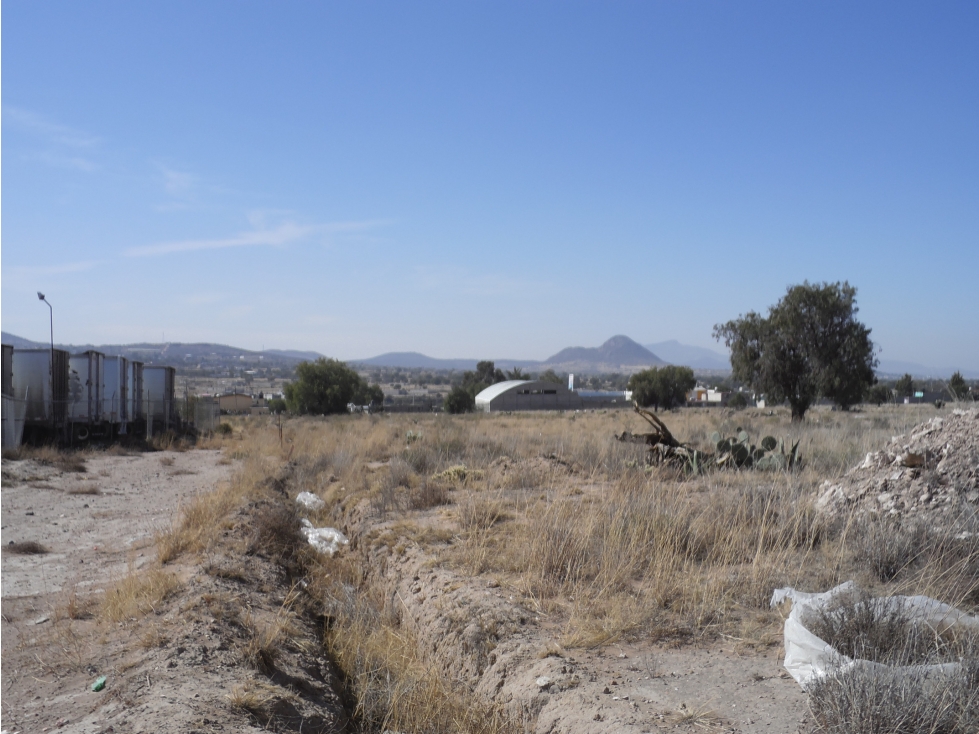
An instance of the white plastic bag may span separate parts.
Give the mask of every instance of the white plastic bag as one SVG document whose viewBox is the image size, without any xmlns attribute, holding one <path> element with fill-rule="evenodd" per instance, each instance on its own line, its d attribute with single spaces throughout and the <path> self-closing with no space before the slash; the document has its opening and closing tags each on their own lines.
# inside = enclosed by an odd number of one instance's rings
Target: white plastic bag
<svg viewBox="0 0 979 734">
<path fill-rule="evenodd" d="M 327 555 L 332 556 L 343 546 L 348 544 L 348 539 L 338 530 L 334 528 L 315 528 L 305 517 L 302 521 L 303 532 L 306 536 L 309 543 L 319 552 Z"/>
<path fill-rule="evenodd" d="M 325 505 L 325 501 L 310 492 L 304 491 L 297 494 L 296 501 L 307 509 L 314 511 L 322 509 Z"/>
<path fill-rule="evenodd" d="M 832 672 L 840 672 L 855 667 L 875 667 L 883 665 L 864 660 L 854 660 L 841 654 L 827 642 L 818 637 L 806 628 L 803 621 L 807 614 L 825 608 L 842 596 L 860 591 L 851 580 L 821 594 L 801 592 L 789 587 L 774 590 L 770 606 L 780 605 L 787 599 L 793 602 L 791 611 L 784 625 L 785 668 L 804 690 L 817 680 Z M 925 596 L 894 596 L 874 601 L 882 604 L 883 611 L 899 607 L 912 618 L 927 625 L 938 633 L 957 625 L 979 631 L 979 619 L 946 604 Z M 918 666 L 905 666 L 909 672 L 954 672 L 962 667 L 958 662 L 938 665 Z"/>
</svg>

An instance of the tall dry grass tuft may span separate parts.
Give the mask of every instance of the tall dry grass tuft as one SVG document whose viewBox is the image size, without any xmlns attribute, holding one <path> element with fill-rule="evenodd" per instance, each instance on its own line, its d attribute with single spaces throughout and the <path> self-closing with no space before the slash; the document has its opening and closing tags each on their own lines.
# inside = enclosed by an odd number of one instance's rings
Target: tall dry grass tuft
<svg viewBox="0 0 979 734">
<path fill-rule="evenodd" d="M 107 590 L 99 608 L 99 617 L 111 622 L 117 622 L 133 620 L 156 611 L 164 601 L 174 594 L 180 586 L 177 576 L 158 568 L 138 571 L 134 568 L 130 568 L 128 575 L 112 588 Z"/>
</svg>

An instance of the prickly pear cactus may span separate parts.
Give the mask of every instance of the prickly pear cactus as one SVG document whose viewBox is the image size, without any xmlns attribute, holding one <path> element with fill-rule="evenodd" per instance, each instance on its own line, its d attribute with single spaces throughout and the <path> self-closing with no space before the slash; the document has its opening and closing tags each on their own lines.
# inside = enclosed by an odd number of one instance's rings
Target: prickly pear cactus
<svg viewBox="0 0 979 734">
<path fill-rule="evenodd" d="M 749 435 L 743 428 L 739 427 L 734 438 L 726 438 L 715 432 L 711 434 L 710 439 L 716 450 L 714 463 L 718 466 L 734 466 L 740 468 L 754 468 L 760 470 L 786 470 L 796 465 L 798 461 L 798 440 L 793 444 L 790 450 L 786 453 L 784 440 L 769 436 L 764 436 L 759 445 L 751 444 Z"/>
</svg>

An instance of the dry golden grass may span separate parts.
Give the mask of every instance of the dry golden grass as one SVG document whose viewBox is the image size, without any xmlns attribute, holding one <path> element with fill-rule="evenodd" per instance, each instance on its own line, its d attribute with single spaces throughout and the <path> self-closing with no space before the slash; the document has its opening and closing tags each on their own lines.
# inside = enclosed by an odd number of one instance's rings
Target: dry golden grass
<svg viewBox="0 0 979 734">
<path fill-rule="evenodd" d="M 157 568 L 137 571 L 131 568 L 128 575 L 112 588 L 107 590 L 99 609 L 99 618 L 111 622 L 117 622 L 134 620 L 156 611 L 164 601 L 177 591 L 181 584 L 176 575 Z"/>
<path fill-rule="evenodd" d="M 259 680 L 250 680 L 243 684 L 234 686 L 227 697 L 231 706 L 252 714 L 264 721 L 271 717 L 273 708 L 277 703 L 283 701 L 293 702 L 298 700 L 297 696 L 287 689 Z"/>
<path fill-rule="evenodd" d="M 386 545 L 399 554 L 412 542 L 463 574 L 488 574 L 522 595 L 521 601 L 564 621 L 563 647 L 592 647 L 637 634 L 650 639 L 695 639 L 720 634 L 744 647 L 767 647 L 780 641 L 781 618 L 767 606 L 773 588 L 788 585 L 820 591 L 850 577 L 879 593 L 925 593 L 971 610 L 979 606 L 979 549 L 932 535 L 890 548 L 853 521 L 827 522 L 812 510 L 822 480 L 834 479 L 869 452 L 935 413 L 930 406 L 892 406 L 847 414 L 815 409 L 804 424 L 791 424 L 788 412 L 685 410 L 661 416 L 679 439 L 705 450 L 713 430 L 729 436 L 743 427 L 755 441 L 768 434 L 800 441 L 803 466 L 788 474 L 719 470 L 696 477 L 644 466 L 645 448 L 613 440 L 615 433 L 645 430 L 642 421 L 630 412 L 445 416 L 344 416 L 285 420 L 281 444 L 276 426 L 262 421 L 236 423 L 232 434 L 208 440 L 243 463 L 232 483 L 187 505 L 175 526 L 159 537 L 161 562 L 210 548 L 235 508 L 247 501 L 287 501 L 303 489 L 322 497 L 328 505 L 310 516 L 317 525 L 350 523 L 362 531 L 361 546 Z M 396 730 L 503 732 L 511 726 L 445 677 L 437 661 L 427 659 L 354 552 L 331 559 L 304 560 L 310 590 L 330 616 L 327 645 L 347 677 L 365 726 Z M 252 618 L 246 658 L 261 669 L 271 664 L 289 618 L 285 612 L 271 619 Z M 715 726 L 706 710 L 688 712 L 687 724 Z M 269 706 L 242 689 L 237 695 L 259 712 Z M 889 579 L 874 570 L 898 563 Z"/>
<path fill-rule="evenodd" d="M 426 659 L 411 631 L 401 625 L 396 611 L 378 590 L 365 581 L 354 560 L 338 558 L 327 563 L 312 592 L 322 600 L 331 619 L 326 639 L 328 648 L 348 679 L 357 703 L 356 714 L 365 730 L 386 731 L 468 732 L 472 734 L 500 734 L 517 731 L 497 709 L 476 698 L 470 691 L 447 678 L 441 665 L 435 661 Z"/>
<path fill-rule="evenodd" d="M 242 625 L 249 635 L 249 639 L 242 648 L 242 653 L 245 660 L 263 673 L 270 674 L 274 672 L 276 659 L 287 641 L 298 636 L 294 623 L 295 615 L 292 608 L 298 597 L 295 587 L 287 596 L 280 608 L 272 615 L 259 616 L 255 613 L 249 612 L 242 618 Z"/>
</svg>

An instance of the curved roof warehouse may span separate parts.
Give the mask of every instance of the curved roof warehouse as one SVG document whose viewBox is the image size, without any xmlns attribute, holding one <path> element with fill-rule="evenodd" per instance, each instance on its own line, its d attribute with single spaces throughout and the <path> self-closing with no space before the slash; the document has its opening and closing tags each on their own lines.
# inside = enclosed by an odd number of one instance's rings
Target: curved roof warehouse
<svg viewBox="0 0 979 734">
<path fill-rule="evenodd" d="M 527 410 L 572 410 L 584 408 L 582 398 L 575 392 L 570 390 L 564 385 L 551 382 L 535 380 L 510 380 L 495 384 L 481 391 L 475 398 L 475 406 L 477 411 L 489 412 Z"/>
</svg>

